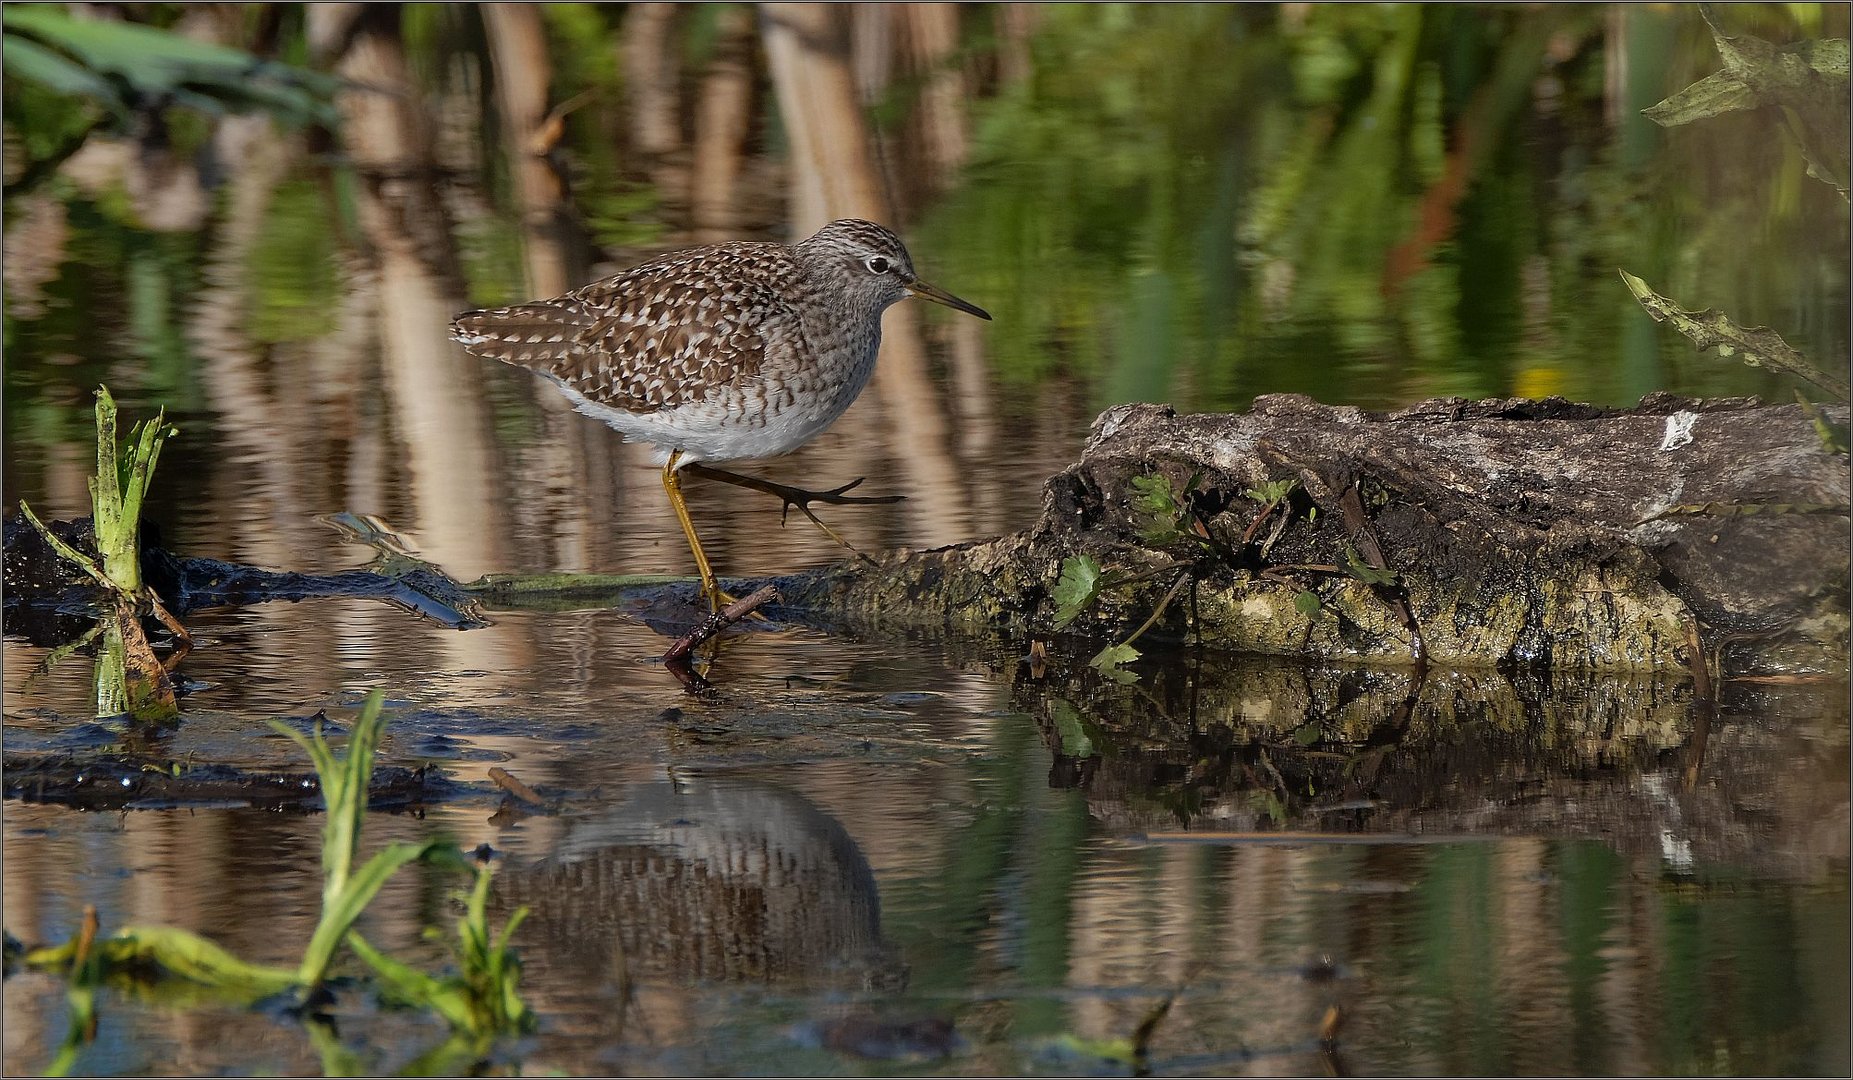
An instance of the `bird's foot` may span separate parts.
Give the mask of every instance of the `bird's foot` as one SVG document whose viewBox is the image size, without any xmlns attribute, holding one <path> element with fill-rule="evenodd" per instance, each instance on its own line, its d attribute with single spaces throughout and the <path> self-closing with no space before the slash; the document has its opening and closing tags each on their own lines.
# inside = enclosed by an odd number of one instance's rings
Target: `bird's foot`
<svg viewBox="0 0 1853 1080">
<path fill-rule="evenodd" d="M 804 489 L 714 468 L 697 463 L 684 466 L 683 470 L 706 478 L 772 495 L 782 501 L 781 525 L 785 523 L 790 510 L 795 508 L 828 537 L 864 561 L 873 563 L 872 559 L 861 552 L 818 517 L 809 507 L 813 502 L 831 505 L 869 505 L 890 504 L 905 500 L 905 495 L 869 496 L 853 496 L 846 494 L 864 482 L 864 478 L 858 478 L 835 488 L 824 490 Z"/>
</svg>

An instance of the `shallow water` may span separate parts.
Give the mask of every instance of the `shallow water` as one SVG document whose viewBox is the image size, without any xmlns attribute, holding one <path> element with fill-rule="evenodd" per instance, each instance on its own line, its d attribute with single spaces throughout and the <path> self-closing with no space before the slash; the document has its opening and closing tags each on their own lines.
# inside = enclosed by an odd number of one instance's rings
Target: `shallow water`
<svg viewBox="0 0 1853 1080">
<path fill-rule="evenodd" d="M 367 843 L 438 836 L 500 852 L 495 922 L 522 904 L 534 913 L 516 937 L 540 1033 L 499 1049 L 499 1064 L 576 1073 L 1125 1073 L 1102 1053 L 1169 1000 L 1142 1067 L 1183 1074 L 1846 1073 L 1849 1067 L 1848 690 L 1844 681 L 1726 681 L 1715 721 L 1697 724 L 1685 674 L 1594 680 L 1262 662 L 1155 646 L 1130 687 L 1102 681 L 1084 663 L 1099 643 L 1054 641 L 1046 671 L 1025 663 L 1028 643 L 787 626 L 729 636 L 713 671 L 718 700 L 691 698 L 652 660 L 666 645 L 641 608 L 490 611 L 488 628 L 451 632 L 379 602 L 309 601 L 192 614 L 183 724 L 159 735 L 90 722 L 91 676 L 83 656 L 28 681 L 47 650 L 9 635 L 4 655 L 6 753 L 38 756 L 127 745 L 158 760 L 300 770 L 306 763 L 264 720 L 343 719 L 371 687 L 389 695 L 384 765 L 434 765 L 455 785 L 415 813 L 374 814 Z M 996 312 L 994 326 L 916 312 L 926 398 L 904 399 L 881 386 L 810 447 L 750 471 L 815 487 L 867 474 L 866 493 L 906 492 L 908 502 L 825 514 L 862 549 L 943 544 L 1032 525 L 1043 478 L 1074 458 L 1098 407 L 1142 397 L 1226 409 L 1278 390 L 1383 408 L 1435 394 L 1551 394 L 1622 403 L 1648 389 L 1787 395 L 1788 383 L 1690 350 L 1632 309 L 1603 245 L 1641 244 L 1641 272 L 1687 273 L 1713 302 L 1845 353 L 1844 217 L 1811 226 L 1822 192 L 1745 124 L 1652 144 L 1626 119 L 1604 128 L 1598 62 L 1529 83 L 1446 241 L 1397 293 L 1375 274 L 1426 189 L 1389 183 L 1382 221 L 1345 203 L 1428 144 L 1345 145 L 1285 189 L 1293 132 L 1328 123 L 1367 139 L 1369 100 L 1304 101 L 1290 92 L 1333 44 L 1256 26 L 1209 27 L 1207 8 L 1090 38 L 1113 13 L 1066 12 L 1046 27 L 1048 76 L 974 107 L 983 134 L 966 177 L 904 229 L 930 279 Z M 442 341 L 447 316 L 507 284 L 492 273 L 458 295 L 414 259 L 369 262 L 334 244 L 315 163 L 300 156 L 279 174 L 233 172 L 211 229 L 156 234 L 73 189 L 8 214 L 9 250 L 43 251 L 45 275 L 7 277 L 4 496 L 60 518 L 86 512 L 91 386 L 107 381 L 132 420 L 165 405 L 182 432 L 163 454 L 150 515 L 170 550 L 308 572 L 356 568 L 375 556 L 318 520 L 342 512 L 372 514 L 456 578 L 520 570 L 687 573 L 688 553 L 644 451 L 556 405 L 522 373 L 473 361 Z M 6 931 L 32 945 L 66 940 L 90 903 L 105 927 L 168 923 L 203 932 L 253 962 L 292 963 L 319 907 L 319 815 L 215 804 L 86 811 L 10 797 L 0 827 Z M 80 1072 L 313 1073 L 325 1063 L 292 1016 L 108 991 Z M 691 483 L 692 511 L 723 574 L 777 574 L 838 559 L 841 550 L 758 495 Z M 457 879 L 420 867 L 400 871 L 362 921 L 373 943 L 435 971 L 447 958 L 421 931 L 455 919 Z M 333 1006 L 341 1041 L 375 1071 L 403 1067 L 444 1032 L 346 985 Z M 62 982 L 27 971 L 4 981 L 4 1071 L 42 1070 L 67 1026 Z M 1709 46 L 1662 12 L 1604 17 L 1678 40 L 1639 107 L 1711 69 Z M 1442 97 L 1485 86 L 1438 61 L 1413 68 Z M 508 804 L 489 771 L 503 768 L 549 800 L 540 810 Z M 1178 87 L 1134 65 L 1179 54 Z M 1600 34 L 1553 10 L 1540 33 Z M 1067 76 L 1079 48 L 1098 79 Z M 1307 213 L 1268 218 L 1269 197 Z"/>
<path fill-rule="evenodd" d="M 1431 675 L 1398 739 L 1373 734 L 1412 687 L 1409 674 L 1246 663 L 1216 673 L 1165 668 L 1135 692 L 1089 679 L 1075 657 L 1038 682 L 1010 647 L 860 640 L 799 630 L 732 638 L 717 667 L 725 700 L 694 700 L 644 660 L 662 641 L 619 614 L 499 615 L 471 660 L 443 655 L 463 635 L 420 627 L 392 612 L 392 646 L 349 650 L 320 693 L 300 696 L 305 677 L 236 680 L 201 663 L 186 723 L 152 753 L 264 769 L 294 765 L 294 749 L 257 723 L 354 699 L 342 686 L 392 686 L 385 764 L 436 764 L 464 789 L 414 816 L 374 814 L 368 843 L 440 835 L 501 851 L 496 920 L 521 903 L 534 911 L 518 938 L 542 1032 L 505 1052 L 531 1070 L 849 1073 L 894 1066 L 959 1073 L 1117 1071 L 1074 1040 L 1123 1040 L 1162 999 L 1176 995 L 1149 1048 L 1155 1071 L 1204 1074 L 1318 1072 L 1332 1065 L 1367 1073 L 1833 1072 L 1846 1044 L 1846 687 L 1733 688 L 1708 744 L 1695 750 L 1682 688 L 1665 681 L 1517 688 L 1496 675 Z M 288 963 L 315 920 L 319 816 L 215 806 L 88 813 L 12 800 L 5 810 L 7 929 L 28 942 L 62 939 L 89 902 L 107 926 L 163 922 L 202 931 L 249 959 Z M 101 1037 L 81 1060 L 87 1072 L 315 1071 L 319 1061 L 297 1024 L 283 1015 L 140 1003 L 106 992 Z M 419 931 L 449 921 L 456 879 L 413 868 L 390 884 L 362 923 L 370 941 L 435 969 L 445 958 Z M 69 728 L 87 689 L 72 678 L 20 699 L 11 682 L 33 650 L 8 647 L 10 751 L 85 745 L 97 736 Z M 346 990 L 336 1011 L 341 1033 L 374 1068 L 390 1069 L 441 1040 L 441 1030 Z M 36 1069 L 63 1032 L 62 985 L 30 972 L 6 981 L 7 1071 Z M 254 639 L 309 643 L 270 609 L 199 621 L 208 657 Z M 1254 747 L 1312 716 L 1330 732 L 1298 759 Z M 550 801 L 544 812 L 507 807 L 486 773 L 504 767 Z M 499 646 L 533 657 L 516 671 L 473 666 Z M 1317 1038 L 1331 1006 L 1343 1022 L 1333 1050 Z"/>
</svg>

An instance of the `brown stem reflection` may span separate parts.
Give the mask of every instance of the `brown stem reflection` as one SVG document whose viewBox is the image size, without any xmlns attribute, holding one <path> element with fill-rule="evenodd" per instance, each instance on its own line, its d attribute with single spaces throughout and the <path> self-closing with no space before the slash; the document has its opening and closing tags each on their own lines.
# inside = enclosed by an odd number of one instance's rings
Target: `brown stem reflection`
<svg viewBox="0 0 1853 1080">
<path fill-rule="evenodd" d="M 765 49 L 790 143 L 793 194 L 791 215 L 794 234 L 803 237 L 833 218 L 852 216 L 891 221 L 890 201 L 882 186 L 849 61 L 847 39 L 840 10 L 824 4 L 762 4 Z M 929 376 L 917 306 L 902 303 L 890 309 L 884 321 L 883 354 L 871 384 L 872 393 L 850 411 L 879 409 L 908 484 L 914 531 L 925 544 L 947 543 L 965 536 L 969 529 L 969 496 L 947 442 L 948 424 L 943 404 Z"/>
<path fill-rule="evenodd" d="M 957 60 L 960 8 L 952 4 L 910 3 L 899 6 L 905 30 L 910 71 L 925 78 L 911 124 L 918 147 L 915 191 L 921 201 L 945 188 L 965 161 L 969 151 L 966 117 L 967 87 Z"/>
<path fill-rule="evenodd" d="M 587 274 L 584 258 L 575 258 L 577 234 L 566 199 L 565 185 L 549 158 L 554 138 L 546 129 L 551 62 L 540 10 L 535 4 L 489 3 L 481 8 L 494 68 L 497 104 L 504 124 L 506 153 L 515 179 L 530 293 L 537 296 L 558 296 L 579 283 Z"/>
<path fill-rule="evenodd" d="M 675 38 L 679 6 L 672 3 L 638 3 L 627 6 L 619 55 L 630 109 L 633 146 L 642 155 L 667 209 L 674 209 L 687 185 L 673 158 L 682 145 L 681 126 L 679 43 Z"/>
<path fill-rule="evenodd" d="M 729 6 L 719 15 L 718 38 L 714 55 L 702 79 L 696 113 L 691 180 L 691 217 L 694 239 L 701 243 L 721 242 L 737 236 L 736 189 L 742 167 L 754 100 L 752 56 L 753 34 L 751 11 L 743 7 Z"/>
</svg>

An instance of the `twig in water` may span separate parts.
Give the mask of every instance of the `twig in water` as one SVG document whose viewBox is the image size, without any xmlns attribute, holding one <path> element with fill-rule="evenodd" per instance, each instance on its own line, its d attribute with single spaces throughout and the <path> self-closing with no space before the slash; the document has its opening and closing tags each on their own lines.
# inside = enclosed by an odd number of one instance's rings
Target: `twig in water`
<svg viewBox="0 0 1853 1080">
<path fill-rule="evenodd" d="M 1712 681 L 1697 620 L 1688 613 L 1685 619 L 1687 662 L 1693 681 L 1693 700 L 1692 704 L 1693 730 L 1685 751 L 1682 773 L 1682 788 L 1688 792 L 1695 790 L 1700 776 L 1711 726 L 1717 710 Z"/>
<path fill-rule="evenodd" d="M 752 613 L 758 608 L 777 599 L 779 595 L 776 586 L 766 585 L 709 616 L 701 625 L 675 642 L 662 656 L 663 664 L 691 691 L 706 690 L 710 685 L 707 680 L 693 670 L 686 659 L 692 650 L 712 638 L 722 630 Z"/>
<path fill-rule="evenodd" d="M 545 808 L 550 804 L 529 786 L 505 770 L 499 767 L 493 767 L 487 771 L 489 778 L 496 784 L 515 798 L 536 807 Z"/>
<path fill-rule="evenodd" d="M 1187 572 L 1178 577 L 1152 613 L 1141 626 L 1137 628 L 1131 636 L 1121 643 L 1122 647 L 1130 645 L 1151 628 L 1159 619 L 1184 586 L 1190 579 L 1191 575 Z"/>
</svg>

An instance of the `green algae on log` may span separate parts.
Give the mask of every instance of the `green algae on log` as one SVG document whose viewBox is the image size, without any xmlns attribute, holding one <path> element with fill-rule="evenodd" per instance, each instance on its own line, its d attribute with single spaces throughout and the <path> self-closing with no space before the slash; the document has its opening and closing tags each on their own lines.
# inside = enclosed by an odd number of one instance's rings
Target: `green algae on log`
<svg viewBox="0 0 1853 1080">
<path fill-rule="evenodd" d="M 911 623 L 1046 633 L 1054 622 L 1054 590 L 1067 560 L 1083 557 L 1126 578 L 1182 562 L 1196 580 L 1153 633 L 1231 651 L 1403 663 L 1417 655 L 1450 666 L 1532 663 L 1573 670 L 1629 670 L 1684 665 L 1685 620 L 1695 616 L 1741 667 L 1845 671 L 1848 624 L 1848 460 L 1823 443 L 1803 407 L 1762 405 L 1754 399 L 1693 400 L 1655 393 L 1627 410 L 1553 400 L 1436 400 L 1384 415 L 1288 395 L 1258 397 L 1250 413 L 1181 415 L 1157 404 L 1117 406 L 1097 418 L 1080 461 L 1047 481 L 1038 524 L 1013 536 L 928 551 L 902 551 L 781 583 L 789 606 L 835 611 L 870 629 Z M 1172 580 L 1155 574 L 1101 594 L 1065 630 L 1118 640 L 1150 615 Z M 1157 474 L 1187 503 L 1182 526 L 1157 543 L 1146 491 Z M 1289 478 L 1300 483 L 1271 520 L 1257 522 L 1267 496 Z M 1383 554 L 1380 572 L 1358 558 L 1369 542 Z"/>
</svg>

